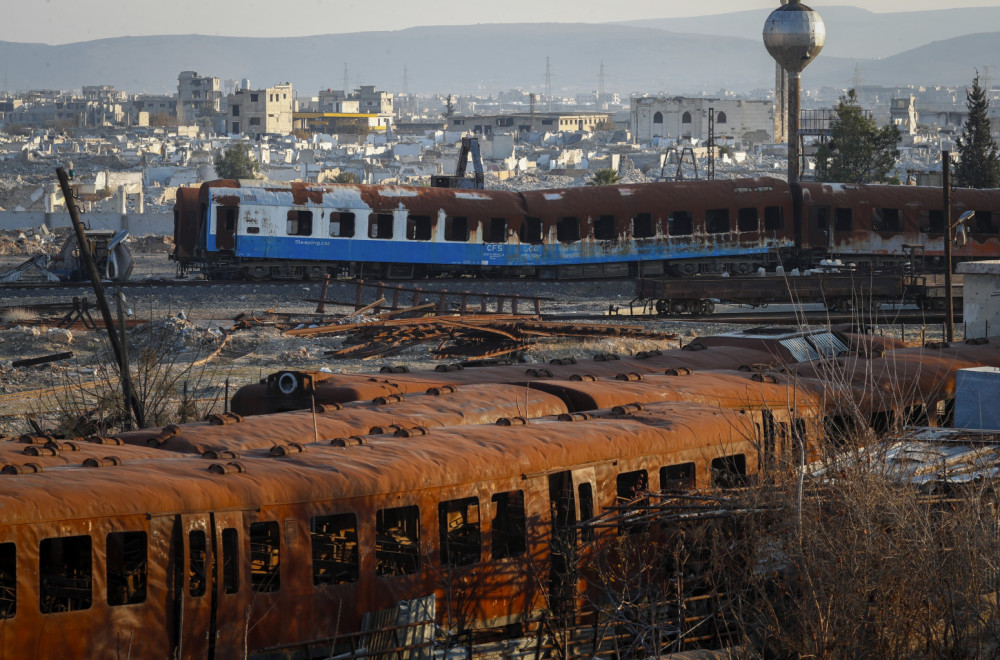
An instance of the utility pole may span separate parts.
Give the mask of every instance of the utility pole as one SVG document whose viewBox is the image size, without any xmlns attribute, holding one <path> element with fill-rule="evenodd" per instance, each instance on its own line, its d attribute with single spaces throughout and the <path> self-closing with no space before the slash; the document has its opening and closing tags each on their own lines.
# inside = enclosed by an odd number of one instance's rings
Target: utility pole
<svg viewBox="0 0 1000 660">
<path fill-rule="evenodd" d="M 547 106 L 547 111 L 552 113 L 551 78 L 550 59 L 547 55 L 546 60 L 545 85 L 545 90 Z"/>
<path fill-rule="evenodd" d="M 95 263 L 74 198 L 68 175 L 64 168 L 59 167 L 56 171 L 78 242 L 80 257 L 91 280 L 97 301 L 119 369 L 120 381 L 122 385 L 124 397 L 133 413 L 135 422 L 140 429 L 145 426 L 144 414 L 141 403 L 135 394 L 131 380 L 126 351 L 127 347 L 123 344 L 119 335 L 105 295 L 99 272 Z"/>
<path fill-rule="evenodd" d="M 708 162 L 706 176 L 707 180 L 715 180 L 715 114 L 714 107 L 710 107 L 708 111 Z"/>
<path fill-rule="evenodd" d="M 945 329 L 945 342 L 954 342 L 954 303 L 952 287 L 952 250 L 953 232 L 951 207 L 950 174 L 950 151 L 944 149 L 942 153 L 943 195 L 945 229 L 944 240 L 945 274 L 946 320 Z"/>
</svg>

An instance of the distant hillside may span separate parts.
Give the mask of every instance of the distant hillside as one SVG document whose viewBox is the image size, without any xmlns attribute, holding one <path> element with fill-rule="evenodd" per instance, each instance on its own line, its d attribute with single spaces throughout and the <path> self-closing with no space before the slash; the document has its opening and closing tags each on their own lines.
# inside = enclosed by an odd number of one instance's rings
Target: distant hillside
<svg viewBox="0 0 1000 660">
<path fill-rule="evenodd" d="M 819 12 L 827 26 L 828 38 L 822 56 L 869 58 L 885 58 L 936 40 L 943 40 L 1000 26 L 1000 7 L 949 8 L 940 10 L 890 13 L 876 13 L 856 7 L 840 6 L 822 7 L 806 2 Z M 636 21 L 627 21 L 620 24 L 664 29 L 676 33 L 693 33 L 758 39 L 770 10 L 763 9 L 710 16 Z"/>
<path fill-rule="evenodd" d="M 189 70 L 226 79 L 249 78 L 257 88 L 289 80 L 300 95 L 313 96 L 321 89 L 343 87 L 344 64 L 348 65 L 350 85 L 371 84 L 391 91 L 401 91 L 405 65 L 410 92 L 490 93 L 511 88 L 544 91 L 545 58 L 550 56 L 553 93 L 568 95 L 596 90 L 601 62 L 605 65 L 607 89 L 626 95 L 636 92 L 683 94 L 725 89 L 739 92 L 772 87 L 774 66 L 760 39 L 752 11 L 713 18 L 715 28 L 740 20 L 749 37 L 725 37 L 669 32 L 659 28 L 617 24 L 500 24 L 415 28 L 407 30 L 275 39 L 200 36 L 129 37 L 54 46 L 0 42 L 0 72 L 12 92 L 34 88 L 78 89 L 84 85 L 109 84 L 129 92 L 175 93 L 178 72 Z M 899 84 L 960 84 L 970 81 L 973 68 L 1000 61 L 1000 42 L 995 35 L 976 35 L 927 44 L 879 61 L 838 58 L 830 45 L 805 72 L 805 87 L 849 87 L 859 60 L 866 83 Z M 687 19 L 692 30 L 703 19 Z M 832 32 L 828 44 L 837 42 Z"/>
</svg>

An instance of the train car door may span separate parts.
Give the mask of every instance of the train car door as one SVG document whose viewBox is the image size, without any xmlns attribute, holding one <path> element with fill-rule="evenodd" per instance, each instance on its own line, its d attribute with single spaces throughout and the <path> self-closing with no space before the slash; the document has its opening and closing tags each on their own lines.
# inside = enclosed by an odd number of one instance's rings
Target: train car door
<svg viewBox="0 0 1000 660">
<path fill-rule="evenodd" d="M 236 228 L 239 211 L 239 206 L 216 206 L 216 248 L 219 250 L 235 250 L 236 242 Z"/>
<path fill-rule="evenodd" d="M 249 593 L 248 575 L 249 567 L 248 544 L 245 537 L 243 515 L 241 511 L 211 513 L 212 524 L 213 568 L 212 614 L 214 637 L 214 652 L 209 655 L 210 660 L 238 660 L 243 658 L 244 636 L 248 624 L 243 594 Z"/>
<path fill-rule="evenodd" d="M 177 620 L 178 640 L 178 658 L 195 660 L 210 659 L 215 633 L 212 612 L 212 584 L 214 576 L 214 558 L 211 523 L 209 514 L 178 515 L 180 533 L 177 542 L 179 551 L 175 554 L 179 579 L 176 584 L 178 604 Z"/>
<path fill-rule="evenodd" d="M 808 230 L 806 239 L 809 247 L 815 250 L 827 251 L 830 247 L 831 243 L 831 210 L 829 205 L 809 205 L 809 211 Z"/>
<path fill-rule="evenodd" d="M 549 581 L 549 594 L 550 608 L 557 618 L 568 617 L 573 611 L 576 599 L 577 572 L 578 564 L 576 536 L 577 507 L 572 474 L 569 470 L 548 475 L 548 479 L 551 522 Z"/>
</svg>

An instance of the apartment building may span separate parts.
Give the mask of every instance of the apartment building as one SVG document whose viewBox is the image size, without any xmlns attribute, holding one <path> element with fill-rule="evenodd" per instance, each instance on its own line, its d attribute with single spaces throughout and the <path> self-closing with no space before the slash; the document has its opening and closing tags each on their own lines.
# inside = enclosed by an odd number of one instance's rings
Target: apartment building
<svg viewBox="0 0 1000 660">
<path fill-rule="evenodd" d="M 280 134 L 290 134 L 293 128 L 293 109 L 294 101 L 292 83 L 285 83 L 264 89 L 241 89 L 227 96 L 228 109 L 226 123 L 226 132 L 230 134 L 241 134 L 254 135 L 263 133 Z"/>
</svg>

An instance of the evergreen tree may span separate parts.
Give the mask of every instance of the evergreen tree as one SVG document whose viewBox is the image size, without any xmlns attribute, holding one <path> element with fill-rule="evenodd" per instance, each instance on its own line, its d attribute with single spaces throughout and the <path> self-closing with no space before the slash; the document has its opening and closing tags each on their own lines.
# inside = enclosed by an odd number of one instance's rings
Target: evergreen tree
<svg viewBox="0 0 1000 660">
<path fill-rule="evenodd" d="M 447 119 L 451 117 L 456 113 L 456 109 L 454 103 L 453 97 L 450 93 L 446 99 L 445 108 L 443 113 L 443 117 Z"/>
<path fill-rule="evenodd" d="M 895 167 L 899 154 L 897 146 L 901 138 L 898 128 L 891 124 L 879 128 L 874 119 L 866 115 L 858 103 L 854 89 L 850 90 L 847 96 L 841 99 L 836 110 L 836 116 L 831 123 L 831 140 L 818 148 L 816 156 L 816 179 L 820 181 L 846 183 L 871 183 L 898 182 L 894 177 L 890 178 L 888 173 Z"/>
<path fill-rule="evenodd" d="M 978 71 L 971 89 L 967 90 L 967 106 L 970 114 L 963 127 L 961 135 L 957 140 L 957 150 L 960 158 L 954 170 L 955 186 L 974 188 L 1000 188 L 1000 156 L 997 145 L 991 136 L 991 121 L 988 116 L 989 104 L 985 90 L 980 86 Z"/>
<path fill-rule="evenodd" d="M 236 143 L 215 156 L 214 165 L 217 176 L 223 179 L 254 179 L 259 169 L 259 165 L 253 156 L 249 145 L 242 143 Z"/>
</svg>

